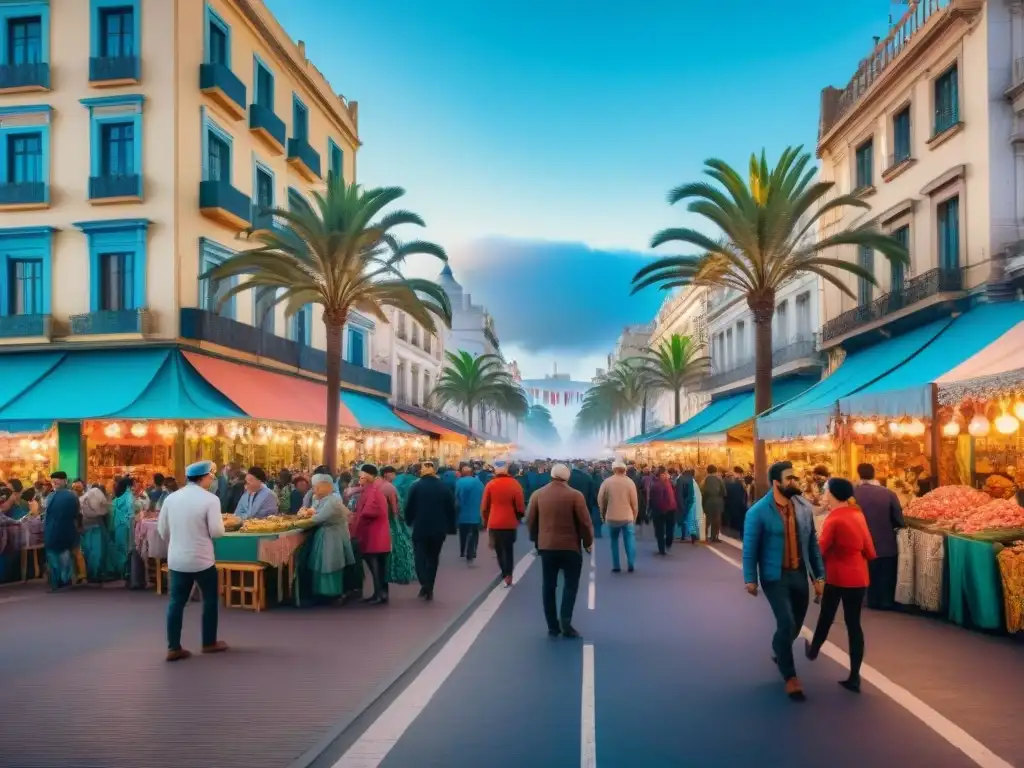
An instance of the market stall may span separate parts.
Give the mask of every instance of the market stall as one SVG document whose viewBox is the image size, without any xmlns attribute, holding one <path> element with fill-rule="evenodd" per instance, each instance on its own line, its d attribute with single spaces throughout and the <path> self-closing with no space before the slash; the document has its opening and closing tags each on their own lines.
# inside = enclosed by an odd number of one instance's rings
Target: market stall
<svg viewBox="0 0 1024 768">
<path fill-rule="evenodd" d="M 21 422 L 0 422 L 0 480 L 20 479 L 25 486 L 29 485 L 40 479 L 47 479 L 56 463 L 57 455 L 56 429 L 52 422 Z"/>
</svg>

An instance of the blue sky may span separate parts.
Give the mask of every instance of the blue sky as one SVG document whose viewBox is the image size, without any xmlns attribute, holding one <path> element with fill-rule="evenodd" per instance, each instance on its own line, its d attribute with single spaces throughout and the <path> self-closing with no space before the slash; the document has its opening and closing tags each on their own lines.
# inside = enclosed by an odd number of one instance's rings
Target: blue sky
<svg viewBox="0 0 1024 768">
<path fill-rule="evenodd" d="M 361 105 L 358 180 L 366 185 L 397 184 L 408 189 L 407 206 L 427 219 L 427 236 L 448 248 L 456 275 L 475 295 L 490 302 L 504 348 L 531 377 L 550 371 L 552 362 L 587 380 L 614 343 L 617 327 L 650 319 L 662 298 L 656 291 L 628 298 L 629 257 L 641 262 L 654 231 L 687 222 L 688 214 L 665 204 L 665 194 L 674 185 L 697 178 L 706 157 L 741 163 L 763 147 L 776 156 L 787 144 L 815 145 L 820 88 L 845 84 L 898 8 L 885 0 L 822 3 L 818 0 L 636 0 L 626 3 L 609 0 L 521 0 L 506 3 L 459 0 L 265 0 L 294 39 L 304 39 L 309 57 L 338 91 Z M 527 278 L 503 288 L 494 277 L 510 271 L 539 281 L 559 281 L 560 291 L 543 290 L 541 302 Z M 417 265 L 416 271 L 434 276 L 438 264 Z M 567 324 L 566 317 L 594 317 L 600 321 Z M 572 274 L 603 278 L 573 285 Z M 554 326 L 572 326 L 572 335 L 549 332 Z"/>
</svg>

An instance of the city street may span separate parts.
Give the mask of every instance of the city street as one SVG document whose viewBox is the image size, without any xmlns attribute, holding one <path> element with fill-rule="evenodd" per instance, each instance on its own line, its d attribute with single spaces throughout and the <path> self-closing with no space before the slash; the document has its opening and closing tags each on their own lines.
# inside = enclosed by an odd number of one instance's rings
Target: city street
<svg viewBox="0 0 1024 768">
<path fill-rule="evenodd" d="M 519 566 L 521 577 L 467 651 L 443 652 L 359 739 L 349 739 L 314 764 L 348 768 L 481 765 L 482 756 L 493 767 L 595 765 L 619 767 L 692 765 L 729 766 L 759 764 L 771 753 L 793 765 L 829 764 L 844 766 L 884 765 L 1001 766 L 1024 764 L 1024 743 L 1015 712 L 1024 660 L 1020 644 L 951 627 L 923 617 L 871 613 L 866 617 L 867 663 L 864 691 L 857 697 L 836 684 L 846 671 L 827 655 L 843 656 L 844 628 L 839 621 L 821 658 L 812 664 L 798 655 L 798 666 L 808 697 L 804 704 L 789 703 L 770 658 L 771 613 L 762 596 L 754 600 L 744 593 L 738 569 L 724 558 L 737 559 L 739 551 L 725 543 L 711 548 L 677 545 L 668 558 L 657 558 L 648 532 L 635 574 L 610 574 L 606 539 L 598 542 L 593 610 L 588 610 L 587 565 L 574 623 L 584 636 L 583 642 L 547 638 L 540 609 L 540 567 L 527 558 Z M 813 607 L 806 624 L 812 626 L 817 617 Z M 592 717 L 586 703 L 592 691 Z"/>
</svg>

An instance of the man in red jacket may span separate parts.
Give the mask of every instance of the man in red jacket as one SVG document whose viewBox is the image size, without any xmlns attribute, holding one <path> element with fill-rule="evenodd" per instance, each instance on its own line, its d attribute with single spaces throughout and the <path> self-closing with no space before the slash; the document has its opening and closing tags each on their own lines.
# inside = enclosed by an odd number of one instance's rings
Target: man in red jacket
<svg viewBox="0 0 1024 768">
<path fill-rule="evenodd" d="M 388 603 L 388 560 L 391 549 L 390 529 L 387 500 L 379 487 L 375 482 L 379 474 L 377 467 L 371 464 L 365 464 L 360 468 L 359 483 L 362 488 L 356 507 L 356 535 L 359 551 L 370 572 L 373 583 L 374 591 L 370 597 L 364 598 L 363 602 L 378 605 Z"/>
<path fill-rule="evenodd" d="M 485 487 L 481 506 L 482 520 L 488 531 L 506 587 L 510 587 L 512 583 L 514 564 L 514 547 L 518 527 L 525 513 L 525 497 L 522 487 L 516 479 L 510 476 L 508 462 L 499 460 L 494 463 L 495 476 Z"/>
</svg>

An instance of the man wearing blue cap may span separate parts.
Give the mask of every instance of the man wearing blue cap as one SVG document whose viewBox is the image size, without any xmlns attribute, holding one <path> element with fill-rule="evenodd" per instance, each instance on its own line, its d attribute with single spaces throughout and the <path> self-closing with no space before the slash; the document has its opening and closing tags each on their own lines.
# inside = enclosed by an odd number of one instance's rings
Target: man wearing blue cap
<svg viewBox="0 0 1024 768">
<path fill-rule="evenodd" d="M 201 461 L 188 466 L 186 470 L 187 485 L 166 497 L 159 514 L 158 529 L 161 538 L 168 542 L 168 564 L 170 584 L 170 600 L 167 612 L 168 662 L 190 658 L 191 652 L 181 647 L 180 640 L 184 610 L 194 585 L 198 583 L 202 596 L 202 653 L 216 653 L 226 651 L 229 645 L 217 639 L 218 615 L 218 581 L 215 561 L 213 539 L 223 536 L 225 531 L 218 497 L 208 490 L 214 481 L 213 466 L 210 461 Z"/>
</svg>

